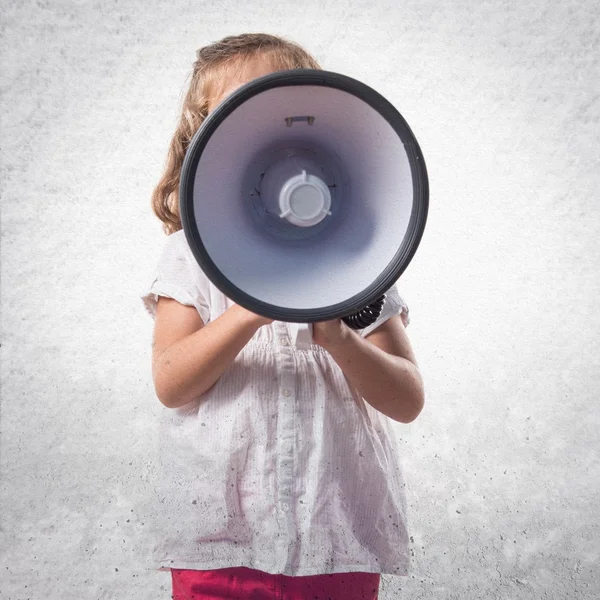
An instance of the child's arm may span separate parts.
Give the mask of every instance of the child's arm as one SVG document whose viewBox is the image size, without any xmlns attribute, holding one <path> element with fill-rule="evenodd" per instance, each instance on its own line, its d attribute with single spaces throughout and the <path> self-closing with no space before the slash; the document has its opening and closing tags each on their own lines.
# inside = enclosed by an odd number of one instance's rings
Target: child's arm
<svg viewBox="0 0 600 600">
<path fill-rule="evenodd" d="M 349 381 L 369 404 L 387 416 L 398 422 L 409 423 L 416 419 L 424 406 L 424 394 L 423 383 L 413 351 L 400 316 L 398 315 L 387 320 L 364 338 L 338 320 L 313 325 L 319 343 L 330 353 Z"/>
<path fill-rule="evenodd" d="M 248 311 L 239 305 L 233 305 L 218 318 L 205 326 L 195 307 L 186 306 L 170 298 L 159 297 L 156 310 L 152 359 L 152 370 L 156 393 L 160 401 L 168 408 L 176 408 L 188 403 L 213 386 L 225 370 L 252 337 L 259 327 L 271 321 Z"/>
</svg>

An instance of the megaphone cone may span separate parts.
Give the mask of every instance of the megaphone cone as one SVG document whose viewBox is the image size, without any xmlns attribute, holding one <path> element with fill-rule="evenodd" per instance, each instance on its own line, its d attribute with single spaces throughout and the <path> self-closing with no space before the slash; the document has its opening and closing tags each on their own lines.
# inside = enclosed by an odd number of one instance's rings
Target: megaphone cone
<svg viewBox="0 0 600 600">
<path fill-rule="evenodd" d="M 408 266 L 420 242 L 428 213 L 428 182 L 426 168 L 417 140 L 399 112 L 375 90 L 352 78 L 327 71 L 303 69 L 277 72 L 251 81 L 229 96 L 207 117 L 191 141 L 184 160 L 180 186 L 180 212 L 185 235 L 196 260 L 209 279 L 229 298 L 255 313 L 282 321 L 305 323 L 341 318 L 355 328 L 365 327 L 381 309 L 382 299 Z"/>
</svg>

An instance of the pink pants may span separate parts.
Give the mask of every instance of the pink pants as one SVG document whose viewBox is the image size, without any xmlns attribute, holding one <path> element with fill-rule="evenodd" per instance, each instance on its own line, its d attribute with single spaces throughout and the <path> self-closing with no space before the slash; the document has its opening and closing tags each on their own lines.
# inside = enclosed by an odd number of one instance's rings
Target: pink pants
<svg viewBox="0 0 600 600">
<path fill-rule="evenodd" d="M 214 570 L 185 570 L 171 569 L 172 579 L 172 600 L 220 600 L 225 599 L 238 600 L 377 600 L 380 580 L 380 574 L 374 573 L 356 572 L 294 577 L 281 574 L 272 574 L 244 567 L 234 567 Z"/>
</svg>

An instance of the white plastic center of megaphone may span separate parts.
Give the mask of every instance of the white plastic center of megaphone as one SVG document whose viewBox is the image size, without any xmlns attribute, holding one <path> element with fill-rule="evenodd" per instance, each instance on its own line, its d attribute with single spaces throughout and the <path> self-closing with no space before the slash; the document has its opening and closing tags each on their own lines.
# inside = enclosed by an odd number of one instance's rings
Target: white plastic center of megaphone
<svg viewBox="0 0 600 600">
<path fill-rule="evenodd" d="M 279 196 L 280 216 L 295 225 L 302 227 L 310 227 L 319 223 L 330 213 L 331 201 L 331 195 L 328 187 L 318 176 L 308 174 L 304 169 L 302 173 L 290 178 L 283 186 Z"/>
</svg>

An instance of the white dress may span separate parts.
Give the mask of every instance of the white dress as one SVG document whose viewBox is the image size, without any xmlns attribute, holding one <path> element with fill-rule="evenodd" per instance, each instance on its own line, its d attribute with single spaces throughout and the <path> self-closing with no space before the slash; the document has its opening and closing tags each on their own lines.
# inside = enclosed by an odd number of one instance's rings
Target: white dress
<svg viewBox="0 0 600 600">
<path fill-rule="evenodd" d="M 349 385 L 346 377 L 327 351 L 316 345 L 301 341 L 303 327 L 278 321 L 260 328 L 210 391 L 178 409 L 161 409 L 160 443 L 161 483 L 157 496 L 159 535 L 153 552 L 158 569 L 213 569 L 240 566 L 294 576 L 358 571 L 406 575 L 409 565 L 405 491 L 398 450 L 390 419 L 369 405 Z M 153 317 L 158 296 L 166 296 L 196 308 L 205 323 L 218 318 L 232 303 L 206 277 L 193 257 L 182 230 L 168 237 L 153 283 L 142 301 Z M 408 309 L 394 286 L 388 293 L 383 313 L 376 323 L 360 333 L 364 336 L 393 315 L 400 314 L 408 325 Z"/>
</svg>

